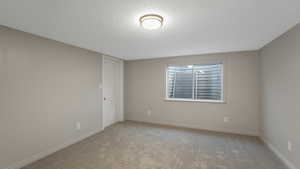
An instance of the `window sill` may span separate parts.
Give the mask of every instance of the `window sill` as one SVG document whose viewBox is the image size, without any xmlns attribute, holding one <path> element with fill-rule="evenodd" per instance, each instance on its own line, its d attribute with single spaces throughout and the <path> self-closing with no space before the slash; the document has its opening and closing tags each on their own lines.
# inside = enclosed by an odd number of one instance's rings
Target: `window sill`
<svg viewBox="0 0 300 169">
<path fill-rule="evenodd" d="M 180 102 L 194 102 L 209 103 L 224 104 L 225 104 L 227 103 L 223 100 L 199 100 L 185 99 L 177 99 L 169 98 L 165 98 L 165 101 L 169 101 L 173 102 L 171 101 Z"/>
</svg>

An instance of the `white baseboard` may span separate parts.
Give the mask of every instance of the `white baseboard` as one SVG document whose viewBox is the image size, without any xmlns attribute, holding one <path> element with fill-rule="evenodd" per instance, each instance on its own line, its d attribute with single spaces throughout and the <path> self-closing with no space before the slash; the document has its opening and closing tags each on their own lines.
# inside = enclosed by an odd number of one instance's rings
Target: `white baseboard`
<svg viewBox="0 0 300 169">
<path fill-rule="evenodd" d="M 47 150 L 34 155 L 28 158 L 25 158 L 25 159 L 18 162 L 17 162 L 9 167 L 5 168 L 8 169 L 19 169 L 36 161 L 46 157 L 60 150 L 78 142 L 93 135 L 102 131 L 102 129 L 98 129 L 98 130 L 93 131 L 87 134 L 81 136 L 75 139 L 71 140 L 68 141 L 62 144 Z"/>
<path fill-rule="evenodd" d="M 290 169 L 297 169 L 295 165 L 286 158 L 279 150 L 266 139 L 264 137 L 260 137 L 261 139 L 268 147 L 283 163 Z"/>
<path fill-rule="evenodd" d="M 217 127 L 212 128 L 195 125 L 192 125 L 180 123 L 169 122 L 163 121 L 150 121 L 144 120 L 132 119 L 128 119 L 126 120 L 132 121 L 143 122 L 157 124 L 173 126 L 177 127 L 181 127 L 195 129 L 204 130 L 220 132 L 236 134 L 252 136 L 259 136 L 259 133 L 255 131 L 248 131 L 250 130 L 244 131 L 239 130 L 241 129 L 235 130 L 223 128 L 215 128 Z"/>
</svg>

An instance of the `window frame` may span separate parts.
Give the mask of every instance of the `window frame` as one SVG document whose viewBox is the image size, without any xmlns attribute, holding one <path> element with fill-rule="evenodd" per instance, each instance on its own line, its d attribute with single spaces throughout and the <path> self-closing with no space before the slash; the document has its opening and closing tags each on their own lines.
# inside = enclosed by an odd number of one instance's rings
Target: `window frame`
<svg viewBox="0 0 300 169">
<path fill-rule="evenodd" d="M 184 102 L 193 102 L 212 103 L 226 103 L 225 98 L 226 91 L 225 88 L 225 75 L 226 77 L 225 68 L 225 61 L 218 61 L 220 62 L 216 62 L 198 63 L 194 63 L 196 62 L 189 64 L 190 63 L 178 64 L 169 64 L 165 66 L 165 101 L 169 101 Z M 168 68 L 172 66 L 176 67 L 177 66 L 199 65 L 198 66 L 204 65 L 212 65 L 214 64 L 221 64 L 221 99 L 219 100 L 215 100 L 197 99 L 197 100 L 193 98 L 192 99 L 180 98 L 169 98 L 169 95 L 168 90 L 169 92 L 168 85 Z M 194 92 L 194 87 L 193 89 L 193 94 Z M 194 98 L 194 93 L 193 96 Z"/>
</svg>

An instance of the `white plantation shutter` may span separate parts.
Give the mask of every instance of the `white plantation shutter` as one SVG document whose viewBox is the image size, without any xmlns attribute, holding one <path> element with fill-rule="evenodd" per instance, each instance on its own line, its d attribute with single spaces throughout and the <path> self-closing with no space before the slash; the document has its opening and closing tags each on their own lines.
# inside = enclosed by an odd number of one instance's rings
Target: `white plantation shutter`
<svg viewBox="0 0 300 169">
<path fill-rule="evenodd" d="M 211 64 L 207 65 L 199 65 L 177 66 L 172 66 L 168 67 L 167 74 L 167 88 L 168 98 L 181 99 L 205 100 L 222 100 L 222 64 Z"/>
<path fill-rule="evenodd" d="M 168 78 L 169 98 L 183 98 L 192 99 L 193 97 L 193 69 L 188 67 L 189 66 L 183 66 L 181 67 L 169 67 L 168 70 Z"/>
</svg>

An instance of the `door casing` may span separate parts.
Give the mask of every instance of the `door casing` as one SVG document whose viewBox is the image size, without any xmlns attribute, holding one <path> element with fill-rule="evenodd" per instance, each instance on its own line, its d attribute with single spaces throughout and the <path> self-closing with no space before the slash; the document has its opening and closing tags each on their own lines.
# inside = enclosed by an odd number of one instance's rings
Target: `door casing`
<svg viewBox="0 0 300 169">
<path fill-rule="evenodd" d="M 102 59 L 102 84 L 103 82 L 102 89 L 102 97 L 103 95 L 102 102 L 103 102 L 102 109 L 102 127 L 103 129 L 117 122 L 122 121 L 124 120 L 123 103 L 123 84 L 124 86 L 123 78 L 124 78 L 123 74 L 123 70 L 124 64 L 122 60 L 113 57 L 107 56 L 103 56 Z M 107 79 L 113 77 L 109 77 L 112 72 L 107 72 L 106 67 L 107 65 L 104 64 L 110 64 L 110 63 L 114 64 L 114 71 L 113 75 L 114 81 L 115 83 L 113 87 L 114 93 L 113 101 L 108 100 L 112 98 L 107 98 L 106 93 L 107 95 L 108 90 L 112 90 L 110 89 L 109 89 L 106 82 L 113 79 Z M 110 102 L 116 103 L 114 105 L 114 107 L 115 113 L 113 117 L 115 117 L 112 122 L 109 115 L 107 111 L 107 107 L 109 103 Z"/>
</svg>

